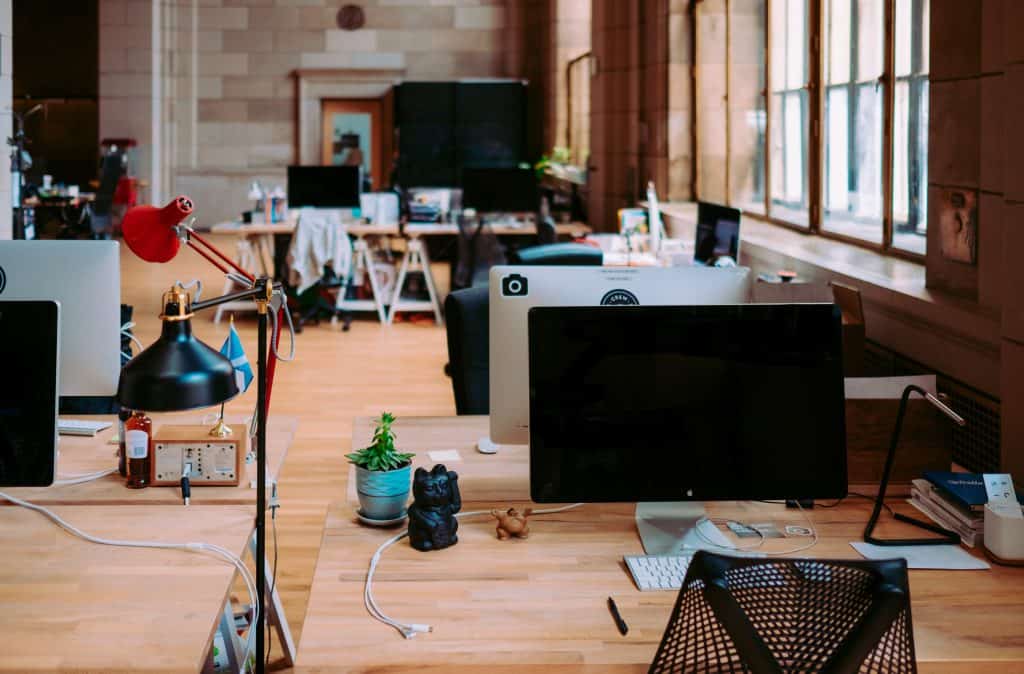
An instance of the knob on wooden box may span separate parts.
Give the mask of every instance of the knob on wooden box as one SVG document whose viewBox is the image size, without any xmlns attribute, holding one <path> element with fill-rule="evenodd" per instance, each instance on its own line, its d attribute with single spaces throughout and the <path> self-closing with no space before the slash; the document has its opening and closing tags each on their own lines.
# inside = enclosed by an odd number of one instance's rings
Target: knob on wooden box
<svg viewBox="0 0 1024 674">
<path fill-rule="evenodd" d="M 163 425 L 154 433 L 151 486 L 178 486 L 186 467 L 189 466 L 189 479 L 192 486 L 237 486 L 244 471 L 244 462 L 247 449 L 247 429 L 243 424 L 229 426 L 231 434 L 227 436 L 211 435 L 210 426 L 190 425 Z"/>
</svg>

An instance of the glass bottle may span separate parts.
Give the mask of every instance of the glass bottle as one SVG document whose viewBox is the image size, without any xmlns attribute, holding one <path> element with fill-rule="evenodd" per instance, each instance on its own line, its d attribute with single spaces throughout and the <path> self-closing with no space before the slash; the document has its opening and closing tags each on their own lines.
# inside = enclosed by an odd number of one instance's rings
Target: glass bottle
<svg viewBox="0 0 1024 674">
<path fill-rule="evenodd" d="M 143 488 L 149 485 L 152 450 L 152 421 L 143 411 L 136 411 L 125 424 L 126 430 L 127 488 Z"/>
<path fill-rule="evenodd" d="M 118 434 L 119 441 L 118 454 L 118 471 L 121 477 L 127 477 L 126 452 L 126 423 L 132 415 L 131 410 L 125 408 L 121 408 L 118 414 L 119 423 Z"/>
</svg>

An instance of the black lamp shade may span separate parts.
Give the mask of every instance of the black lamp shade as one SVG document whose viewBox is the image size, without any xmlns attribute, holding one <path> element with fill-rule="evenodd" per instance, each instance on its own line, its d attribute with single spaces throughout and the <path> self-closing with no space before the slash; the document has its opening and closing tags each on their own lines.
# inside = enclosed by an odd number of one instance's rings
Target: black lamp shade
<svg viewBox="0 0 1024 674">
<path fill-rule="evenodd" d="M 170 320 L 164 319 L 161 338 L 123 366 L 120 376 L 117 397 L 119 404 L 129 409 L 156 412 L 180 411 L 218 405 L 236 396 L 239 392 L 232 364 L 226 357 L 197 339 L 193 336 L 190 319 Z"/>
</svg>

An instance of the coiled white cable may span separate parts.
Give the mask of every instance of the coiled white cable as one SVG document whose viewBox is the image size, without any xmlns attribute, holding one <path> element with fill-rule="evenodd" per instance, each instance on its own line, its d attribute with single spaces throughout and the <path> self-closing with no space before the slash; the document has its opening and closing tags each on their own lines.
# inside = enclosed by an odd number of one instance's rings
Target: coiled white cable
<svg viewBox="0 0 1024 674">
<path fill-rule="evenodd" d="M 0 498 L 43 515 L 69 533 L 91 543 L 110 546 L 161 549 L 173 549 L 213 555 L 233 565 L 246 585 L 254 615 L 246 640 L 246 646 L 244 663 L 248 661 L 254 650 L 256 630 L 261 628 L 257 599 L 258 595 L 254 578 L 240 557 L 219 545 L 199 542 L 177 543 L 170 543 L 147 541 L 132 541 L 102 538 L 86 533 L 68 522 L 52 511 L 44 507 L 12 496 L 4 492 L 0 492 Z"/>
<path fill-rule="evenodd" d="M 407 531 L 390 538 L 380 545 L 372 557 L 370 561 L 364 586 L 364 604 L 367 610 L 375 619 L 396 629 L 407 639 L 411 639 L 420 633 L 433 632 L 433 627 L 428 624 L 417 624 L 403 623 L 392 618 L 382 612 L 378 606 L 373 596 L 372 587 L 373 578 L 378 564 L 384 551 L 390 546 L 408 536 Z M 543 515 L 560 513 L 580 507 L 583 503 L 577 503 L 556 508 L 533 510 L 532 515 Z M 490 510 L 461 512 L 455 515 L 456 519 L 460 519 L 483 515 L 490 515 Z"/>
<path fill-rule="evenodd" d="M 71 475 L 58 476 L 58 479 L 54 481 L 53 486 L 67 486 L 85 483 L 97 480 L 117 472 L 117 469 L 106 469 L 108 470 L 97 471 L 92 473 L 70 474 Z"/>
<path fill-rule="evenodd" d="M 757 554 L 769 557 L 783 556 L 805 551 L 815 546 L 819 540 L 818 532 L 808 512 L 796 501 L 797 507 L 803 516 L 811 535 L 811 541 L 800 546 L 788 550 L 778 551 L 759 551 Z M 763 533 L 755 528 L 742 522 L 737 522 L 753 530 L 760 536 L 759 542 L 754 545 L 734 548 L 719 545 L 704 535 L 699 526 L 694 527 L 694 532 L 707 544 L 723 551 L 743 551 L 760 549 L 766 539 Z M 717 522 L 707 517 L 703 517 L 698 522 L 698 526 L 702 521 Z"/>
</svg>

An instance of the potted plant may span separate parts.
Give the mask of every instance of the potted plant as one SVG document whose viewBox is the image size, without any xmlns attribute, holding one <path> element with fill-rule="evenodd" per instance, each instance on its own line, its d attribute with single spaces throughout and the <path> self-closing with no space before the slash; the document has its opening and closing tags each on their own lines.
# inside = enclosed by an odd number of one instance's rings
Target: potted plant
<svg viewBox="0 0 1024 674">
<path fill-rule="evenodd" d="M 378 420 L 371 445 L 345 456 L 356 468 L 356 487 L 361 508 L 360 515 L 369 520 L 386 521 L 399 519 L 405 515 L 411 484 L 412 453 L 399 452 L 395 446 L 395 434 L 391 428 L 396 418 L 391 413 L 383 412 Z"/>
</svg>

